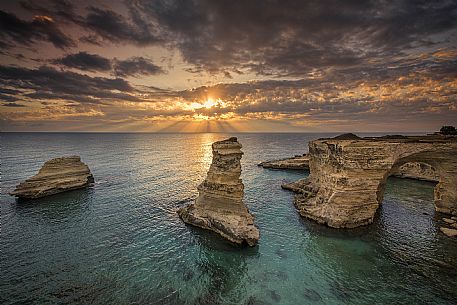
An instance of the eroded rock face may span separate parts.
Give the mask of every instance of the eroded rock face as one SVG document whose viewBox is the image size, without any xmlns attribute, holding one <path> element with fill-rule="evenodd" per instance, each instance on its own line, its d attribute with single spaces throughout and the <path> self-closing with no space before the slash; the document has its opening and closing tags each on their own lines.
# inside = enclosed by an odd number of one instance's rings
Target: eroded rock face
<svg viewBox="0 0 457 305">
<path fill-rule="evenodd" d="M 393 171 L 391 175 L 400 178 L 404 178 L 421 180 L 433 182 L 439 182 L 439 176 L 434 168 L 430 165 L 425 163 L 419 162 L 410 162 L 400 166 L 397 170 Z"/>
<path fill-rule="evenodd" d="M 21 198 L 38 198 L 66 191 L 82 188 L 87 186 L 94 182 L 94 179 L 87 165 L 82 162 L 79 156 L 71 156 L 52 159 L 46 162 L 45 163 L 36 175 L 19 184 L 14 191 L 9 194 Z"/>
<path fill-rule="evenodd" d="M 213 157 L 211 165 L 206 178 L 198 187 L 199 195 L 195 202 L 178 210 L 179 215 L 183 221 L 189 224 L 214 231 L 231 241 L 238 244 L 246 243 L 251 246 L 255 245 L 259 238 L 259 232 L 254 223 L 254 218 L 249 212 L 243 201 L 244 195 L 244 186 L 240 178 L 241 172 L 241 165 L 240 161 L 242 156 L 241 145 L 236 138 L 231 138 L 226 140 L 213 143 L 212 145 Z"/>
<path fill-rule="evenodd" d="M 457 137 L 443 137 L 425 136 L 423 137 L 393 137 L 350 139 L 321 139 L 310 142 L 309 146 L 310 164 L 310 176 L 306 179 L 283 186 L 296 192 L 295 205 L 301 215 L 336 228 L 350 228 L 371 223 L 378 208 L 383 198 L 385 184 L 388 176 L 397 171 L 402 165 L 412 162 L 424 163 L 434 168 L 439 178 L 439 182 L 435 188 L 435 209 L 440 212 L 457 215 Z"/>
</svg>

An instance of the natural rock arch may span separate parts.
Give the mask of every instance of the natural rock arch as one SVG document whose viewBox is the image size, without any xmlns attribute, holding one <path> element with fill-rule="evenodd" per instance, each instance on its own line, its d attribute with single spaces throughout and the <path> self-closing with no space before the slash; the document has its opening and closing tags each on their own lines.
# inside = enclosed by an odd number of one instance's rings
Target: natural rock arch
<svg viewBox="0 0 457 305">
<path fill-rule="evenodd" d="M 377 189 L 377 200 L 378 204 L 382 203 L 387 182 L 388 178 L 392 176 L 399 176 L 398 173 L 403 171 L 399 170 L 405 166 L 416 167 L 421 166 L 425 166 L 434 173 L 429 173 L 430 179 L 422 179 L 425 180 L 438 182 L 435 186 L 435 199 L 437 196 L 437 191 L 440 179 L 442 175 L 432 164 L 435 163 L 429 159 L 421 158 L 415 154 L 412 155 L 399 159 L 392 165 L 391 169 L 386 172 L 380 182 Z M 416 175 L 413 179 L 417 179 Z"/>
<path fill-rule="evenodd" d="M 430 136 L 426 137 L 392 137 L 349 139 L 320 139 L 309 143 L 310 156 L 310 177 L 301 183 L 295 200 L 295 204 L 301 215 L 333 227 L 355 227 L 371 223 L 378 208 L 382 201 L 386 180 L 391 173 L 404 164 L 412 162 L 419 162 L 428 164 L 434 168 L 439 176 L 439 181 L 435 188 L 435 209 L 440 212 L 457 215 L 457 137 Z"/>
</svg>

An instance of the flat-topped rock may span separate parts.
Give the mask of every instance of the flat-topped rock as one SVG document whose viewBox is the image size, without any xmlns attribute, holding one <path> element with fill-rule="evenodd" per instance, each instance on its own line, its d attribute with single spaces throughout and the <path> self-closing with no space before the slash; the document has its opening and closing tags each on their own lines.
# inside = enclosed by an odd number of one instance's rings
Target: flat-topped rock
<svg viewBox="0 0 457 305">
<path fill-rule="evenodd" d="M 253 247 L 257 242 L 259 238 L 259 232 L 254 223 L 254 218 L 249 212 L 243 201 L 244 197 L 244 186 L 240 178 L 241 172 L 241 165 L 240 161 L 242 156 L 241 145 L 236 138 L 231 138 L 226 140 L 213 143 L 212 148 L 213 157 L 211 165 L 206 178 L 198 187 L 199 195 L 195 202 L 184 207 L 178 210 L 178 214 L 183 221 L 189 224 L 213 231 L 219 234 L 232 242 L 239 244 L 246 244 Z"/>
<path fill-rule="evenodd" d="M 449 136 L 393 136 L 362 138 L 346 137 L 314 140 L 309 143 L 310 169 L 310 177 L 295 183 L 283 186 L 296 192 L 294 203 L 301 215 L 336 228 L 350 228 L 372 223 L 375 213 L 382 201 L 387 178 L 398 170 L 403 165 L 414 162 L 426 164 L 434 169 L 439 182 L 435 188 L 435 209 L 439 212 L 457 215 L 457 137 Z"/>
<path fill-rule="evenodd" d="M 302 155 L 300 155 L 289 158 L 282 159 L 262 162 L 257 165 L 260 166 L 264 168 L 279 169 L 305 170 L 309 169 L 309 156 L 306 154 Z"/>
<path fill-rule="evenodd" d="M 44 163 L 42 167 L 36 175 L 28 179 L 16 186 L 16 188 L 10 195 L 22 198 L 38 198 L 76 189 L 83 188 L 94 182 L 94 179 L 87 165 L 82 162 L 79 156 L 71 156 L 67 157 L 55 158 Z"/>
</svg>

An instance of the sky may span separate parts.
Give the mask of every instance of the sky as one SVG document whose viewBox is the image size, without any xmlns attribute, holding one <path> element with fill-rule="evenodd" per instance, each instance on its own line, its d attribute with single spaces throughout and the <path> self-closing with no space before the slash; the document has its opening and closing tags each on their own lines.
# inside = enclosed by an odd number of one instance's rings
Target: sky
<svg viewBox="0 0 457 305">
<path fill-rule="evenodd" d="M 0 2 L 0 131 L 188 132 L 397 132 L 436 131 L 443 125 L 457 125 L 457 1 L 423 1 L 401 0 L 394 1 L 346 0 L 138 0 L 124 1 L 11 0 Z"/>
</svg>

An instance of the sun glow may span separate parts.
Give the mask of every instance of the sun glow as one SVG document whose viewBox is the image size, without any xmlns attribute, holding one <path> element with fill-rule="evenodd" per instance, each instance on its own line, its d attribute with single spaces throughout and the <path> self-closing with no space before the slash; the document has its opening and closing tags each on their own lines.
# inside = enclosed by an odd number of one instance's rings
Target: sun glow
<svg viewBox="0 0 457 305">
<path fill-rule="evenodd" d="M 217 105 L 221 105 L 222 103 L 223 102 L 219 99 L 215 100 L 212 98 L 208 98 L 206 101 L 202 102 L 194 102 L 190 104 L 191 109 L 195 110 L 204 108 L 209 109 Z"/>
</svg>

